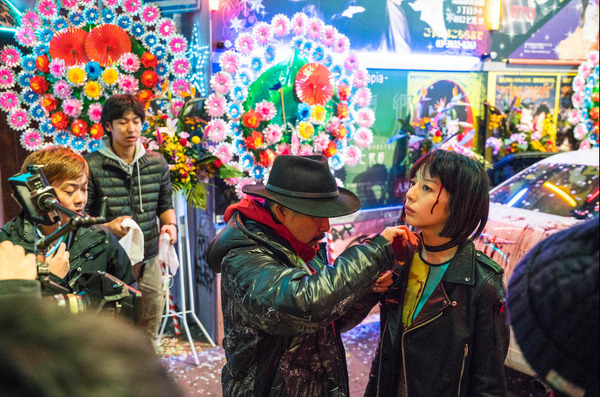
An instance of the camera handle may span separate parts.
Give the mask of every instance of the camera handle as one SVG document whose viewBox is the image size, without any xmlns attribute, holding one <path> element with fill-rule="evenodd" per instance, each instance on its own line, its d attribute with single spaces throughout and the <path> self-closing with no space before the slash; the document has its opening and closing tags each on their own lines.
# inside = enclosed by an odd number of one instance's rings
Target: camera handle
<svg viewBox="0 0 600 397">
<path fill-rule="evenodd" d="M 57 198 L 51 195 L 39 201 L 38 204 L 43 211 L 47 212 L 56 210 L 70 217 L 69 222 L 62 226 L 57 230 L 48 236 L 42 237 L 35 242 L 35 252 L 38 270 L 38 277 L 43 284 L 63 293 L 64 287 L 53 282 L 49 279 L 50 269 L 46 259 L 46 251 L 48 246 L 53 242 L 72 231 L 80 227 L 84 227 L 106 222 L 107 197 L 103 197 L 101 203 L 100 213 L 98 217 L 82 216 L 60 204 Z"/>
</svg>

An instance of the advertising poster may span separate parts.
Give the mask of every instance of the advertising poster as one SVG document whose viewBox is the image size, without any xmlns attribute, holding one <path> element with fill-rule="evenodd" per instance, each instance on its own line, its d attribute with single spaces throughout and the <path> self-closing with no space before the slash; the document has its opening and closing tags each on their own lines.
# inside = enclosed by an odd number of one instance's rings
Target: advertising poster
<svg viewBox="0 0 600 397">
<path fill-rule="evenodd" d="M 489 51 L 490 43 L 489 32 L 486 28 L 484 17 L 486 0 L 349 0 L 331 1 L 309 0 L 300 1 L 296 0 L 221 0 L 220 9 L 213 16 L 214 38 L 216 42 L 234 39 L 239 32 L 246 31 L 259 21 L 269 21 L 277 14 L 283 14 L 291 18 L 296 12 L 302 12 L 311 17 L 317 17 L 327 24 L 331 25 L 349 38 L 353 49 L 357 51 L 388 52 L 398 54 L 419 53 L 465 55 L 479 55 Z"/>
<path fill-rule="evenodd" d="M 592 0 L 504 0 L 502 4 L 502 19 L 500 29 L 492 35 L 493 46 L 492 50 L 497 52 L 500 58 L 543 59 L 586 59 L 589 51 L 593 49 L 598 49 L 598 32 L 599 26 L 598 1 Z"/>
<path fill-rule="evenodd" d="M 490 86 L 488 90 L 488 101 L 496 107 L 502 110 L 509 109 L 516 100 L 520 100 L 522 107 L 526 107 L 531 110 L 534 116 L 542 114 L 552 114 L 556 117 L 557 105 L 557 98 L 558 74 L 490 74 Z"/>
<path fill-rule="evenodd" d="M 574 126 L 569 123 L 568 120 L 569 114 L 573 108 L 571 97 L 573 93 L 573 80 L 576 75 L 576 73 L 559 75 L 558 113 L 557 118 L 557 147 L 561 150 L 576 150 L 577 141 L 574 139 L 573 132 Z"/>
</svg>

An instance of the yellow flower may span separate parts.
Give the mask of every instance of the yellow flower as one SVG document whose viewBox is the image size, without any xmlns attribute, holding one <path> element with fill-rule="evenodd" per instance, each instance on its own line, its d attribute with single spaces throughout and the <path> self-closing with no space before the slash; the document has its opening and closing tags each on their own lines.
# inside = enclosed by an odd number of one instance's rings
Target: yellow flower
<svg viewBox="0 0 600 397">
<path fill-rule="evenodd" d="M 325 118 L 326 114 L 325 108 L 324 107 L 319 105 L 320 106 L 315 106 L 312 111 L 311 117 L 317 122 L 323 122 Z"/>
<path fill-rule="evenodd" d="M 72 68 L 68 70 L 67 75 L 68 80 L 72 83 L 78 85 L 82 84 L 85 79 L 86 75 L 84 70 L 78 67 L 72 67 Z"/>
<path fill-rule="evenodd" d="M 112 85 L 116 83 L 118 78 L 119 74 L 117 70 L 113 68 L 106 68 L 104 72 L 102 74 L 102 78 L 105 83 L 109 85 Z"/>
<path fill-rule="evenodd" d="M 435 136 L 432 138 L 432 142 L 434 143 L 438 143 L 441 142 L 442 138 L 441 136 Z"/>
<path fill-rule="evenodd" d="M 98 83 L 94 81 L 91 81 L 86 84 L 84 88 L 85 94 L 87 96 L 90 98 L 95 99 L 99 98 L 100 95 L 102 91 L 101 87 Z"/>
<path fill-rule="evenodd" d="M 298 129 L 300 136 L 305 139 L 309 139 L 313 134 L 314 132 L 314 128 L 311 123 L 306 122 L 302 122 L 304 123 L 301 123 Z"/>
<path fill-rule="evenodd" d="M 191 138 L 191 142 L 194 144 L 199 144 L 201 140 L 200 139 L 198 136 L 194 136 Z"/>
</svg>

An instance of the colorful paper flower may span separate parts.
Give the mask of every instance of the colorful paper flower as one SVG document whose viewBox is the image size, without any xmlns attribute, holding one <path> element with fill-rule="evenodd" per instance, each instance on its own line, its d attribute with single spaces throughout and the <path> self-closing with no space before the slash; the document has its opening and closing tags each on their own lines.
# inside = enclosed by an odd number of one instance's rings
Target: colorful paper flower
<svg viewBox="0 0 600 397">
<path fill-rule="evenodd" d="M 20 103 L 18 95 L 15 92 L 11 91 L 7 91 L 0 94 L 0 108 L 6 112 L 8 112 L 16 108 L 19 104 Z"/>
<path fill-rule="evenodd" d="M 83 105 L 82 101 L 79 100 L 74 98 L 64 99 L 62 106 L 62 109 L 65 114 L 70 117 L 75 118 L 79 117 L 81 113 Z"/>
<path fill-rule="evenodd" d="M 64 76 L 66 69 L 64 60 L 59 58 L 54 58 L 49 64 L 48 68 L 51 75 L 55 78 L 61 78 Z"/>
<path fill-rule="evenodd" d="M 145 4 L 142 10 L 142 20 L 143 20 L 148 24 L 154 24 L 159 20 L 160 16 L 160 10 L 156 5 L 152 4 Z"/>
<path fill-rule="evenodd" d="M 69 119 L 67 115 L 63 112 L 61 111 L 57 111 L 51 115 L 51 120 L 52 126 L 58 130 L 65 130 L 68 125 Z"/>
<path fill-rule="evenodd" d="M 225 113 L 226 100 L 223 96 L 213 93 L 207 99 L 205 105 L 208 114 L 212 117 L 220 117 Z"/>
<path fill-rule="evenodd" d="M 118 80 L 119 76 L 119 72 L 114 68 L 106 68 L 102 74 L 102 81 L 106 84 L 110 86 L 114 85 Z"/>
<path fill-rule="evenodd" d="M 177 35 L 175 37 L 171 38 L 168 45 L 171 53 L 176 55 L 178 54 L 185 53 L 187 50 L 187 45 L 188 45 L 187 41 L 183 36 Z"/>
<path fill-rule="evenodd" d="M 244 114 L 242 118 L 242 123 L 246 128 L 253 129 L 258 128 L 262 119 L 260 114 L 253 110 L 250 110 Z"/>
<path fill-rule="evenodd" d="M 62 80 L 59 80 L 55 82 L 53 87 L 54 93 L 58 98 L 65 99 L 71 97 L 72 93 L 72 89 L 71 87 L 66 81 Z"/>
<path fill-rule="evenodd" d="M 276 109 L 274 104 L 268 101 L 264 100 L 256 104 L 255 108 L 256 112 L 260 115 L 261 120 L 266 121 L 268 121 L 274 118 L 277 113 L 277 109 Z"/>
<path fill-rule="evenodd" d="M 139 0 L 124 0 L 123 3 L 123 7 L 125 11 L 129 14 L 136 14 L 139 10 L 140 12 L 141 5 L 141 1 Z"/>
<path fill-rule="evenodd" d="M 47 80 L 42 76 L 38 75 L 31 77 L 30 83 L 30 87 L 33 91 L 34 92 L 39 95 L 45 93 L 49 88 L 49 84 Z"/>
<path fill-rule="evenodd" d="M 158 31 L 161 36 L 162 37 L 167 39 L 173 36 L 176 32 L 176 27 L 173 21 L 169 19 L 161 19 L 159 23 L 158 24 Z"/>
<path fill-rule="evenodd" d="M 253 34 L 259 44 L 265 45 L 271 38 L 271 28 L 269 23 L 263 22 L 259 22 L 254 25 L 253 30 Z"/>
<path fill-rule="evenodd" d="M 90 134 L 93 140 L 99 140 L 103 135 L 103 130 L 104 132 L 102 125 L 99 123 L 94 123 L 90 129 Z"/>
<path fill-rule="evenodd" d="M 290 21 L 288 17 L 282 14 L 278 14 L 273 17 L 271 24 L 272 30 L 275 36 L 279 38 L 286 36 L 289 34 L 290 25 Z"/>
<path fill-rule="evenodd" d="M 232 51 L 228 51 L 221 57 L 220 64 L 221 69 L 230 74 L 235 74 L 240 64 L 238 55 Z"/>
<path fill-rule="evenodd" d="M 84 87 L 84 92 L 86 96 L 90 99 L 94 99 L 95 100 L 99 98 L 102 93 L 102 88 L 99 83 L 95 81 L 91 81 L 87 83 L 86 83 Z"/>
<path fill-rule="evenodd" d="M 0 66 L 0 89 L 7 89 L 13 87 L 15 83 L 15 78 L 14 74 L 12 70 L 6 67 L 2 66 Z"/>
<path fill-rule="evenodd" d="M 18 131 L 24 130 L 28 127 L 30 122 L 28 113 L 22 109 L 18 108 L 8 114 L 8 122 L 11 128 Z"/>
<path fill-rule="evenodd" d="M 125 72 L 132 73 L 137 72 L 140 66 L 140 61 L 137 55 L 133 53 L 129 52 L 130 53 L 125 53 L 121 55 L 118 62 L 121 67 Z"/>
<path fill-rule="evenodd" d="M 26 150 L 30 151 L 34 151 L 40 149 L 43 142 L 43 138 L 40 132 L 34 129 L 29 129 L 22 134 L 20 140 L 21 144 Z"/>
<path fill-rule="evenodd" d="M 0 63 L 4 64 L 4 65 L 12 68 L 20 64 L 22 57 L 21 51 L 17 47 L 10 45 L 6 45 L 0 52 Z"/>
<path fill-rule="evenodd" d="M 210 81 L 212 90 L 218 94 L 225 95 L 229 90 L 231 86 L 232 80 L 231 75 L 225 72 L 217 72 L 212 76 Z"/>
<path fill-rule="evenodd" d="M 118 86 L 121 91 L 126 94 L 135 94 L 138 90 L 139 86 L 138 81 L 134 76 L 130 75 L 121 75 L 118 82 Z"/>
<path fill-rule="evenodd" d="M 58 106 L 58 99 L 48 94 L 43 96 L 42 101 L 41 103 L 45 110 L 49 112 L 53 112 Z"/>
<path fill-rule="evenodd" d="M 78 86 L 83 84 L 86 78 L 86 74 L 84 70 L 82 68 L 75 66 L 76 67 L 71 67 L 67 72 L 67 77 L 68 81 L 74 85 Z"/>
<path fill-rule="evenodd" d="M 34 31 L 30 28 L 24 27 L 22 27 L 17 30 L 15 36 L 19 44 L 24 45 L 22 46 L 30 47 L 34 45 L 37 39 Z"/>
<path fill-rule="evenodd" d="M 39 0 L 36 6 L 36 7 L 38 14 L 45 18 L 50 19 L 55 16 L 58 12 L 58 8 L 56 4 L 53 0 Z"/>
<path fill-rule="evenodd" d="M 155 87 L 158 83 L 159 81 L 159 77 L 155 71 L 151 70 L 147 70 L 142 73 L 142 75 L 140 79 L 142 84 L 142 85 L 146 87 L 147 88 L 151 88 Z"/>
<path fill-rule="evenodd" d="M 181 58 L 179 59 L 174 59 L 171 64 L 171 71 L 175 76 L 182 77 L 188 75 L 190 71 L 191 67 L 190 61 L 186 58 Z"/>
<path fill-rule="evenodd" d="M 89 105 L 87 114 L 89 119 L 93 123 L 99 123 L 101 119 L 102 105 L 96 102 Z"/>
<path fill-rule="evenodd" d="M 251 35 L 247 34 L 242 34 L 235 40 L 235 45 L 238 51 L 243 55 L 247 56 L 251 54 L 254 49 L 255 43 L 254 45 L 254 40 Z"/>
<path fill-rule="evenodd" d="M 146 53 L 143 53 L 141 58 L 140 60 L 142 64 L 145 68 L 155 68 L 158 64 L 158 60 L 155 55 L 149 52 L 144 52 Z"/>
</svg>

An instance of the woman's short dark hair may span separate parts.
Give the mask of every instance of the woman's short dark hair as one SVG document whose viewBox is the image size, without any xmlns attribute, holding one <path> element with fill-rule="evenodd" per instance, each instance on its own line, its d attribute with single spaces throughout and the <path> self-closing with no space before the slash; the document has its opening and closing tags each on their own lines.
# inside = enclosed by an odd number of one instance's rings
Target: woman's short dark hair
<svg viewBox="0 0 600 397">
<path fill-rule="evenodd" d="M 140 118 L 143 124 L 145 120 L 145 111 L 144 106 L 135 95 L 125 94 L 121 94 L 119 95 L 113 95 L 107 99 L 103 106 L 101 116 L 101 123 L 106 133 L 110 135 L 110 131 L 106 131 L 106 125 L 112 125 L 112 121 L 122 118 L 126 113 L 130 111 Z"/>
<path fill-rule="evenodd" d="M 439 236 L 450 238 L 460 243 L 468 238 L 475 239 L 482 233 L 487 221 L 489 210 L 489 180 L 484 168 L 480 163 L 464 155 L 449 151 L 438 149 L 423 155 L 412 167 L 410 173 L 411 180 L 415 177 L 418 171 L 422 169 L 422 172 L 439 179 L 441 184 L 450 197 L 447 209 L 449 216 Z"/>
</svg>

